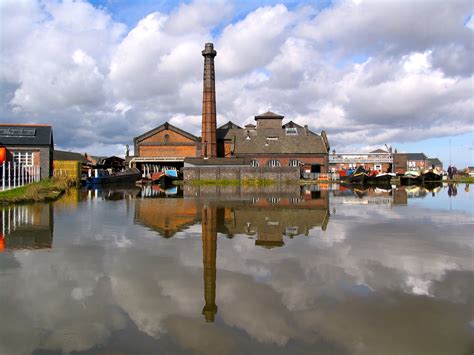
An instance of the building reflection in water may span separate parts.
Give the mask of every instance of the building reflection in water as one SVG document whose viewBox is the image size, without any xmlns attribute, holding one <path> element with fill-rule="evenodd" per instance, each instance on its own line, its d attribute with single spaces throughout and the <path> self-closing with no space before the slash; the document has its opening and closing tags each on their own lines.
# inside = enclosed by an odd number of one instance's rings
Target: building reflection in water
<svg viewBox="0 0 474 355">
<path fill-rule="evenodd" d="M 284 239 L 299 236 L 309 236 L 309 230 L 317 228 L 325 231 L 329 221 L 329 192 L 324 190 L 320 191 L 304 191 L 298 185 L 278 186 L 267 188 L 219 187 L 185 187 L 184 198 L 144 198 L 136 200 L 135 211 L 135 222 L 157 231 L 162 237 L 169 238 L 193 225 L 201 223 L 203 263 L 204 299 L 205 303 L 202 312 L 206 322 L 213 322 L 218 310 L 216 303 L 216 278 L 217 232 L 231 238 L 237 235 L 247 235 L 255 238 L 255 246 L 270 248 L 281 247 L 285 245 Z"/>
<path fill-rule="evenodd" d="M 204 298 L 205 300 L 205 305 L 202 311 L 202 313 L 205 317 L 206 322 L 213 322 L 215 315 L 217 312 L 217 306 L 215 302 L 216 296 L 216 258 L 217 248 L 216 207 L 204 205 L 202 209 L 202 239 L 203 261 Z"/>
<path fill-rule="evenodd" d="M 53 204 L 32 204 L 30 205 L 9 206 L 1 209 L 1 221 L 2 223 L 0 241 L 0 251 L 11 250 L 34 249 L 43 249 L 52 248 L 53 234 Z"/>
</svg>

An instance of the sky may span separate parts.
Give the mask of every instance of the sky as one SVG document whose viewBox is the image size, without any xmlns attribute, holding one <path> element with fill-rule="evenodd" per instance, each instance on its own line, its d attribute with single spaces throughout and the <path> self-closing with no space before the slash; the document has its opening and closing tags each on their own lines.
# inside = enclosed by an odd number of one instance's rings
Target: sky
<svg viewBox="0 0 474 355">
<path fill-rule="evenodd" d="M 327 131 L 331 149 L 341 152 L 367 151 L 388 145 L 402 152 L 421 152 L 460 167 L 474 164 L 474 36 L 474 5 L 469 1 L 374 1 L 254 1 L 198 0 L 181 2 L 157 0 L 32 1 L 2 0 L 0 6 L 0 123 L 52 123 L 56 148 L 97 155 L 124 155 L 126 143 L 132 146 L 133 138 L 165 122 L 200 136 L 203 59 L 200 53 L 206 42 L 213 42 L 218 55 L 215 59 L 218 126 L 230 120 L 238 124 L 254 122 L 254 116 L 269 110 L 285 115 L 285 119 L 308 125 L 314 132 Z"/>
</svg>

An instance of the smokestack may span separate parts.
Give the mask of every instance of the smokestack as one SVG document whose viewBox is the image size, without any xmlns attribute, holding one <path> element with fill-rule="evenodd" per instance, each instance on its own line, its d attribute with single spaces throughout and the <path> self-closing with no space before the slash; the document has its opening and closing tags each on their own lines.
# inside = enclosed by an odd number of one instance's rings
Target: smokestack
<svg viewBox="0 0 474 355">
<path fill-rule="evenodd" d="M 204 59 L 203 95 L 202 122 L 202 151 L 201 156 L 204 158 L 212 158 L 217 156 L 216 127 L 216 109 L 215 86 L 214 58 L 217 52 L 214 49 L 212 43 L 206 43 L 205 48 L 202 52 Z"/>
</svg>

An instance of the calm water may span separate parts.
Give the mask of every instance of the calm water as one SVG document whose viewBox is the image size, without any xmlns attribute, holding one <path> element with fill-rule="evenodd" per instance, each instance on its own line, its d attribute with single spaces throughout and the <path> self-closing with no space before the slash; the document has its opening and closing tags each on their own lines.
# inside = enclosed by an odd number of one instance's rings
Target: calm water
<svg viewBox="0 0 474 355">
<path fill-rule="evenodd" d="M 265 189 L 209 188 L 187 188 L 182 192 L 118 187 L 114 190 L 72 191 L 57 202 L 3 209 L 0 247 L 0 354 L 41 354 L 77 352 L 89 354 L 387 354 L 471 354 L 474 350 L 474 193 L 465 185 L 437 187 L 429 191 L 417 188 L 403 189 L 349 190 L 333 185 L 325 187 L 278 186 Z"/>
</svg>

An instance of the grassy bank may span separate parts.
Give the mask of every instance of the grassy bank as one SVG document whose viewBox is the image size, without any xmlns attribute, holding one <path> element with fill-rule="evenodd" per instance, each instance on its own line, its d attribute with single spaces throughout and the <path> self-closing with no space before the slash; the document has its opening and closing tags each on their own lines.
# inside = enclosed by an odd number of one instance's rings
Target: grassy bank
<svg viewBox="0 0 474 355">
<path fill-rule="evenodd" d="M 75 180 L 64 178 L 52 178 L 29 184 L 22 187 L 0 192 L 0 204 L 21 203 L 25 203 L 47 201 L 55 200 L 70 187 L 76 184 Z"/>
<path fill-rule="evenodd" d="M 443 180 L 443 182 L 452 183 L 474 183 L 474 177 L 458 177 L 452 180 Z"/>
<path fill-rule="evenodd" d="M 194 186 L 237 186 L 241 185 L 248 186 L 268 186 L 272 185 L 276 183 L 276 181 L 269 179 L 246 179 L 242 180 L 236 179 L 228 180 L 224 179 L 220 180 L 210 180 L 203 179 L 199 180 L 192 180 L 188 182 L 187 181 L 184 183 L 188 183 Z"/>
</svg>

